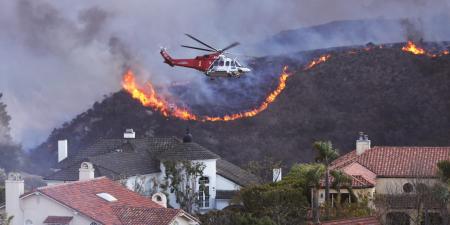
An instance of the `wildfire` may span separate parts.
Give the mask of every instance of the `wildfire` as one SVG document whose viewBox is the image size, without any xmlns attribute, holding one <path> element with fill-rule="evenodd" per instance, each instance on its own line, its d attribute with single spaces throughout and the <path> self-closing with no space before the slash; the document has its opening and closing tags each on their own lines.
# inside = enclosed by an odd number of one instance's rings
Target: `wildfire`
<svg viewBox="0 0 450 225">
<path fill-rule="evenodd" d="M 287 79 L 291 75 L 287 70 L 287 66 L 285 66 L 279 78 L 279 82 L 277 88 L 269 94 L 261 104 L 254 109 L 239 113 L 229 115 L 213 117 L 214 116 L 201 116 L 193 114 L 189 110 L 175 106 L 169 106 L 170 104 L 162 97 L 158 96 L 154 88 L 151 83 L 147 83 L 146 88 L 139 87 L 136 83 L 134 73 L 129 69 L 123 76 L 122 85 L 125 90 L 131 94 L 132 98 L 139 100 L 142 105 L 153 108 L 153 109 L 157 110 L 166 117 L 173 117 L 185 120 L 212 121 L 228 121 L 255 116 L 266 109 L 278 96 L 285 88 Z"/>
<path fill-rule="evenodd" d="M 405 46 L 401 49 L 406 52 L 409 52 L 416 55 L 422 55 L 426 54 L 426 51 L 422 48 L 418 47 L 414 42 L 410 41 L 408 41 L 406 46 Z"/>
<path fill-rule="evenodd" d="M 308 70 L 316 66 L 321 63 L 325 62 L 332 56 L 329 54 L 325 55 L 323 55 L 318 58 L 313 60 L 307 64 L 304 68 L 304 70 Z"/>
</svg>

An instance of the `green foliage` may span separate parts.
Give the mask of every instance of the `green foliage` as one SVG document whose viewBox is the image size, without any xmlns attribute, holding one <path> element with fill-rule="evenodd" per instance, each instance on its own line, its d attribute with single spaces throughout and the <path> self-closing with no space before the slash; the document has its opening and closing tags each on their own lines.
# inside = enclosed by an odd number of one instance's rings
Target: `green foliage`
<svg viewBox="0 0 450 225">
<path fill-rule="evenodd" d="M 443 182 L 449 184 L 450 184 L 450 162 L 449 160 L 446 160 L 438 162 L 437 167 L 438 165 L 438 175 Z"/>
<path fill-rule="evenodd" d="M 314 141 L 313 147 L 317 152 L 318 154 L 315 161 L 323 163 L 324 165 L 328 165 L 339 156 L 338 150 L 333 148 L 332 143 L 329 141 L 316 141 L 315 143 Z"/>
<path fill-rule="evenodd" d="M 13 221 L 14 216 L 8 216 L 8 214 L 4 213 L 5 214 L 0 214 L 0 222 L 3 222 L 0 224 L 4 225 L 8 225 L 12 224 L 12 219 Z"/>
<path fill-rule="evenodd" d="M 0 205 L 4 203 L 5 203 L 5 188 L 4 186 L 0 186 Z"/>
<path fill-rule="evenodd" d="M 196 163 L 189 161 L 165 161 L 163 162 L 165 169 L 165 175 L 164 184 L 159 185 L 163 188 L 165 192 L 169 191 L 175 194 L 176 200 L 178 204 L 179 202 L 181 208 L 189 213 L 193 213 L 195 204 L 198 198 L 198 184 L 197 179 L 203 175 L 203 170 L 205 169 L 205 165 L 202 163 Z"/>
<path fill-rule="evenodd" d="M 329 173 L 331 174 L 333 178 L 332 187 L 334 187 L 338 192 L 343 187 L 347 187 L 351 185 L 352 179 L 352 178 L 343 172 L 339 170 L 334 170 Z"/>
<path fill-rule="evenodd" d="M 201 224 L 204 225 L 276 225 L 271 219 L 266 216 L 260 217 L 256 217 L 249 213 L 236 212 L 228 210 L 224 210 L 220 211 L 212 211 L 206 214 L 200 216 Z"/>
<path fill-rule="evenodd" d="M 267 216 L 278 225 L 297 224 L 301 224 L 305 219 L 306 211 L 308 207 L 307 199 L 302 189 L 293 187 L 285 183 L 276 183 L 272 184 L 269 184 L 251 187 L 245 189 L 241 191 L 241 197 L 246 211 L 258 217 L 262 217 Z"/>
</svg>

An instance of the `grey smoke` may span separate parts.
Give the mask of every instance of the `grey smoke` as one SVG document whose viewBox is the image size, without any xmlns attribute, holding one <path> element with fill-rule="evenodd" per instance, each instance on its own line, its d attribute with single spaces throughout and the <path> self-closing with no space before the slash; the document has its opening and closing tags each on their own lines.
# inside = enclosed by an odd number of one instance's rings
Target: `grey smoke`
<svg viewBox="0 0 450 225">
<path fill-rule="evenodd" d="M 232 51 L 249 55 L 260 55 L 276 53 L 276 45 L 255 49 L 256 44 L 281 31 L 321 24 L 336 20 L 377 18 L 388 19 L 414 18 L 397 26 L 408 27 L 408 32 L 394 32 L 381 27 L 374 29 L 374 37 L 400 41 L 412 34 L 422 36 L 427 40 L 435 40 L 442 38 L 448 23 L 449 0 L 428 1 L 422 0 L 343 0 L 339 1 L 319 0 L 295 0 L 203 1 L 199 0 L 181 1 L 155 1 L 135 0 L 127 1 L 115 0 L 111 1 L 27 0 L 0 0 L 0 92 L 4 92 L 4 99 L 13 118 L 11 125 L 14 139 L 29 147 L 42 141 L 52 129 L 71 119 L 77 114 L 84 111 L 105 95 L 119 90 L 121 74 L 126 67 L 137 67 L 141 69 L 140 81 L 151 79 L 158 87 L 164 87 L 174 82 L 191 82 L 198 88 L 195 94 L 198 102 L 216 99 L 210 93 L 207 80 L 197 72 L 179 68 L 171 68 L 163 63 L 158 52 L 161 46 L 168 47 L 170 53 L 176 57 L 192 57 L 199 52 L 179 48 L 179 44 L 196 44 L 182 35 L 190 33 L 218 47 L 224 46 L 234 41 L 240 41 L 242 45 Z M 318 34 L 310 34 L 315 40 L 309 47 L 341 45 L 358 42 L 359 38 L 353 40 L 325 39 Z"/>
</svg>

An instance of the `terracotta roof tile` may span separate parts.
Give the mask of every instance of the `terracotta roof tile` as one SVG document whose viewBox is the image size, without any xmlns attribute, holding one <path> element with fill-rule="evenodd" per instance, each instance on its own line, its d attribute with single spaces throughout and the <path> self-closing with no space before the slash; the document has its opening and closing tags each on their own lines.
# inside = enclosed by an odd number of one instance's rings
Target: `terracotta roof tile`
<svg viewBox="0 0 450 225">
<path fill-rule="evenodd" d="M 113 210 L 115 214 L 119 218 L 123 225 L 167 225 L 179 214 L 184 211 L 178 209 L 156 208 L 127 207 L 114 207 Z"/>
<path fill-rule="evenodd" d="M 91 218 L 92 219 L 105 225 L 121 224 L 120 220 L 113 211 L 114 207 L 121 207 L 125 206 L 130 207 L 140 207 L 167 210 L 150 199 L 142 196 L 105 177 L 99 178 L 87 181 L 80 181 L 49 186 L 38 188 L 36 191 L 41 193 L 77 211 Z M 97 196 L 98 193 L 108 193 L 116 198 L 118 201 L 109 202 Z"/>
<path fill-rule="evenodd" d="M 48 216 L 44 221 L 43 223 L 46 224 L 69 224 L 73 217 L 65 216 Z"/>
<path fill-rule="evenodd" d="M 335 160 L 330 168 L 333 169 L 340 169 L 356 161 L 377 175 L 377 177 L 436 177 L 437 168 L 436 164 L 440 161 L 450 159 L 450 147 L 373 147 L 362 154 L 358 156 L 355 151 L 353 151 Z"/>
</svg>

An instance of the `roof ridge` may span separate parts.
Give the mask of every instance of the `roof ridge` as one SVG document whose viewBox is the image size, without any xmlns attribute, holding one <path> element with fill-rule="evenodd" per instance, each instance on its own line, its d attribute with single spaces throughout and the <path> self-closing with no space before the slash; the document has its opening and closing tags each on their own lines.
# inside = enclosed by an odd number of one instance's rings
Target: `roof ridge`
<svg viewBox="0 0 450 225">
<path fill-rule="evenodd" d="M 99 177 L 97 177 L 92 179 L 86 180 L 79 181 L 81 180 L 76 181 L 72 181 L 64 183 L 54 184 L 46 186 L 43 186 L 36 189 L 36 191 L 43 190 L 45 190 L 58 187 L 64 186 L 68 186 L 77 184 L 91 182 L 105 179 L 109 179 L 107 177 L 103 176 Z"/>
</svg>

